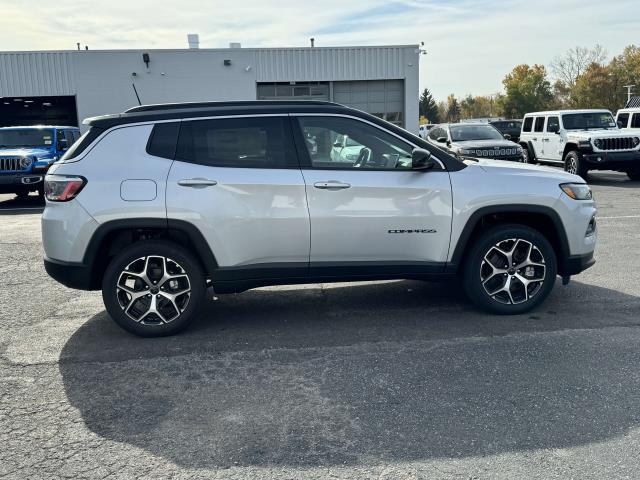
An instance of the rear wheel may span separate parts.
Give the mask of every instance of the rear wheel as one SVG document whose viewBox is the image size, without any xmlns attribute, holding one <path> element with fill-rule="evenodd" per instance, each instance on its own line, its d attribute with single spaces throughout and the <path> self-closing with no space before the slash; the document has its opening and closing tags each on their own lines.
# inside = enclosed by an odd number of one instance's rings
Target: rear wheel
<svg viewBox="0 0 640 480">
<path fill-rule="evenodd" d="M 187 327 L 193 320 L 205 295 L 205 280 L 198 261 L 185 249 L 173 243 L 162 241 L 144 241 L 129 246 L 116 256 L 107 267 L 103 280 L 102 289 L 103 301 L 108 312 L 114 321 L 124 329 L 137 335 L 148 337 L 164 336 L 174 334 Z"/>
<path fill-rule="evenodd" d="M 564 169 L 568 172 L 579 176 L 586 180 L 588 173 L 588 168 L 580 152 L 574 150 L 567 153 L 564 160 Z"/>
<path fill-rule="evenodd" d="M 471 248 L 464 272 L 464 284 L 467 295 L 478 306 L 492 313 L 501 314 L 518 314 L 526 312 L 534 308 L 546 299 L 554 286 L 557 273 L 556 255 L 549 241 L 539 232 L 529 227 L 515 224 L 507 224 L 494 227 L 482 234 Z"/>
</svg>

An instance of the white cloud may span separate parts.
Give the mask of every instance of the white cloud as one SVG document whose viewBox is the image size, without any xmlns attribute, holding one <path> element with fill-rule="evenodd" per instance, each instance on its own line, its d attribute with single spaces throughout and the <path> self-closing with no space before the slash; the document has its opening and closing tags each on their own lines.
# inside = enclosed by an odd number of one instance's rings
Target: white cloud
<svg viewBox="0 0 640 480">
<path fill-rule="evenodd" d="M 321 1 L 263 0 L 259 2 L 186 0 L 171 3 L 148 0 L 127 0 L 93 1 L 59 0 L 55 2 L 0 0 L 0 29 L 3 33 L 0 50 L 40 50 L 73 49 L 78 41 L 94 49 L 127 48 L 186 48 L 186 33 L 200 33 L 201 47 L 226 47 L 230 41 L 239 41 L 246 47 L 307 46 L 309 37 L 314 36 L 318 45 L 401 44 L 424 42 L 429 55 L 421 57 L 421 87 L 428 86 L 437 98 L 444 99 L 449 92 L 461 96 L 468 93 L 483 94 L 493 93 L 501 89 L 501 79 L 518 63 L 548 63 L 556 55 L 574 46 L 601 44 L 612 54 L 618 54 L 623 47 L 636 41 L 640 20 L 633 13 L 637 8 L 637 1 L 619 0 L 604 2 L 600 0 L 505 0 L 400 0 L 396 1 L 372 0 L 325 0 Z"/>
</svg>

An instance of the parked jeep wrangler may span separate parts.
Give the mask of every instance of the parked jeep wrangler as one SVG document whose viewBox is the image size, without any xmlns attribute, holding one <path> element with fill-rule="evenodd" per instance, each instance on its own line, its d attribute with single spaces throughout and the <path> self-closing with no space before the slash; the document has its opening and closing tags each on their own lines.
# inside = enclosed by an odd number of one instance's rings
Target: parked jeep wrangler
<svg viewBox="0 0 640 480">
<path fill-rule="evenodd" d="M 640 180 L 640 135 L 620 130 L 609 110 L 562 110 L 525 114 L 520 140 L 526 163 L 546 163 L 563 165 L 565 170 L 585 178 L 589 170 L 614 170 L 624 172 L 633 180 Z"/>
<path fill-rule="evenodd" d="M 0 128 L 0 193 L 14 193 L 21 197 L 25 197 L 32 191 L 37 191 L 43 195 L 43 179 L 51 164 L 59 159 L 80 136 L 79 128 L 73 127 L 47 126 L 35 126 L 33 127 L 8 127 Z"/>
<path fill-rule="evenodd" d="M 121 327 L 142 336 L 170 335 L 187 326 L 196 316 L 209 286 L 218 294 L 238 292 L 267 285 L 411 278 L 433 280 L 458 276 L 469 297 L 482 308 L 498 314 L 519 314 L 538 306 L 552 290 L 558 274 L 567 279 L 592 265 L 596 238 L 596 208 L 589 188 L 580 177 L 554 169 L 486 159 L 462 161 L 399 127 L 363 112 L 328 102 L 242 102 L 140 106 L 121 114 L 88 119 L 89 131 L 49 172 L 45 179 L 46 207 L 41 219 L 46 271 L 68 287 L 92 290 L 101 289 L 107 312 Z M 335 156 L 335 144 L 342 138 L 350 139 L 351 156 Z"/>
</svg>

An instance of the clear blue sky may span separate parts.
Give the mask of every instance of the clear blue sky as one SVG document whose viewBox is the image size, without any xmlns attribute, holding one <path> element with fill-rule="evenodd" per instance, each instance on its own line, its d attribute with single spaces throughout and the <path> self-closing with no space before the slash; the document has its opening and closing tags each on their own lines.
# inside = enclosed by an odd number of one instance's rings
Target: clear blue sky
<svg viewBox="0 0 640 480">
<path fill-rule="evenodd" d="M 428 86 L 437 99 L 444 99 L 450 93 L 462 96 L 468 93 L 490 94 L 501 90 L 501 79 L 517 63 L 549 63 L 553 57 L 576 45 L 589 46 L 599 43 L 612 55 L 620 53 L 625 45 L 640 42 L 640 19 L 637 0 L 477 0 L 397 0 L 393 1 L 335 0 L 310 1 L 304 0 L 221 1 L 193 0 L 166 2 L 155 0 L 117 0 L 101 1 L 57 0 L 53 2 L 9 0 L 0 0 L 1 50 L 73 49 L 78 41 L 95 49 L 124 48 L 186 48 L 186 33 L 200 33 L 201 47 L 225 47 L 232 41 L 241 42 L 245 47 L 307 46 L 309 37 L 315 37 L 317 46 L 424 43 L 429 55 L 421 56 L 421 88 Z"/>
</svg>

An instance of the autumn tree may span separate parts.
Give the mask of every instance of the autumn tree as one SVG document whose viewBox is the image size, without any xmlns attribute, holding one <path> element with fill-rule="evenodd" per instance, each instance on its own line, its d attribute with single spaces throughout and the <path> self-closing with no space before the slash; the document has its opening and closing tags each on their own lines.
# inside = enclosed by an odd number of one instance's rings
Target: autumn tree
<svg viewBox="0 0 640 480">
<path fill-rule="evenodd" d="M 501 115 L 501 110 L 498 102 L 494 96 L 475 96 L 469 95 L 460 101 L 460 114 L 461 118 L 479 118 L 496 117 Z"/>
<path fill-rule="evenodd" d="M 592 63 L 603 64 L 607 56 L 607 51 L 600 45 L 597 44 L 592 48 L 576 46 L 577 47 L 568 50 L 565 54 L 557 56 L 550 64 L 551 70 L 557 80 L 561 82 L 569 89 L 573 88 L 578 77 L 584 73 Z"/>
<path fill-rule="evenodd" d="M 458 101 L 455 97 L 454 94 L 450 94 L 447 99 L 446 118 L 448 122 L 454 123 L 459 121 L 460 117 L 460 107 Z"/>
<path fill-rule="evenodd" d="M 425 88 L 419 99 L 419 113 L 421 117 L 425 117 L 428 123 L 439 123 L 439 118 L 438 107 L 433 97 L 428 88 Z"/>
<path fill-rule="evenodd" d="M 548 107 L 551 103 L 553 99 L 553 95 L 550 82 L 547 77 L 547 73 L 545 67 L 537 64 L 532 66 L 523 64 L 517 66 L 504 78 L 503 83 L 505 91 L 505 95 L 499 101 L 501 107 L 504 115 L 514 118 L 519 118 L 523 117 L 525 113 L 542 110 Z"/>
<path fill-rule="evenodd" d="M 593 63 L 581 74 L 577 78 L 571 94 L 571 106 L 574 108 L 603 108 L 613 110 L 620 108 L 619 101 L 621 92 L 616 87 L 618 80 L 612 71 L 611 66 L 604 66 L 597 63 Z"/>
</svg>

